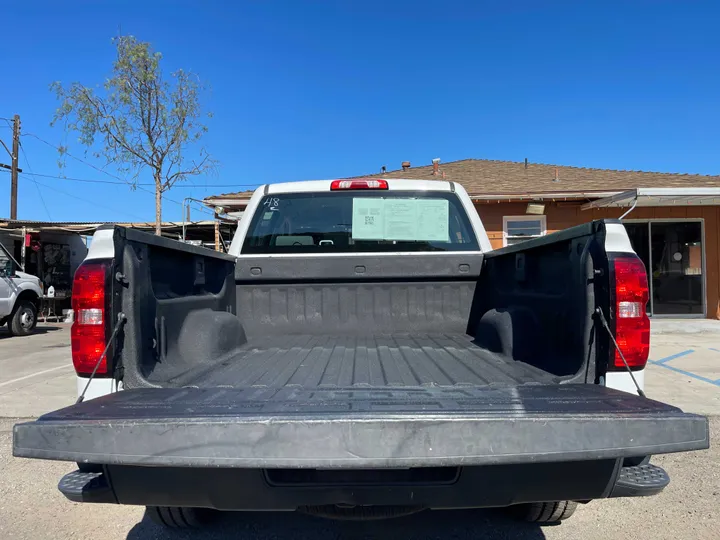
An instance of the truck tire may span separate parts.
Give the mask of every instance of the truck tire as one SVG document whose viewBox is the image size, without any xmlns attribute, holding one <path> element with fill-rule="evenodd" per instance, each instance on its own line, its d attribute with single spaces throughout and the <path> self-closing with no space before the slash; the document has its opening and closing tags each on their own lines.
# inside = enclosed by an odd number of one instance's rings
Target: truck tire
<svg viewBox="0 0 720 540">
<path fill-rule="evenodd" d="M 519 518 L 529 522 L 544 524 L 557 523 L 567 519 L 573 515 L 577 507 L 578 503 L 574 501 L 561 501 L 557 502 L 539 502 L 519 505 L 512 508 Z"/>
<path fill-rule="evenodd" d="M 149 519 L 156 524 L 167 528 L 182 529 L 197 528 L 211 521 L 212 511 L 204 508 L 180 507 L 146 506 L 146 514 Z"/>
<path fill-rule="evenodd" d="M 37 324 L 37 309 L 34 303 L 29 300 L 20 300 L 15 306 L 13 311 L 8 320 L 8 328 L 11 334 L 15 336 L 22 336 L 29 335 L 35 328 Z"/>
</svg>

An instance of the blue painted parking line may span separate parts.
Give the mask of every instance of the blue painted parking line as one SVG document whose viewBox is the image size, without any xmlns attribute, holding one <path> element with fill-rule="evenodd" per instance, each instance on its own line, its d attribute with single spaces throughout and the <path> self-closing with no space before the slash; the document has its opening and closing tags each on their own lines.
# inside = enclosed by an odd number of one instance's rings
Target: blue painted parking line
<svg viewBox="0 0 720 540">
<path fill-rule="evenodd" d="M 647 361 L 651 364 L 656 365 L 695 379 L 720 387 L 720 379 L 714 380 L 708 378 L 673 366 L 667 363 L 671 361 L 686 356 L 695 352 L 696 351 L 692 350 L 686 350 L 664 358 L 662 358 L 656 361 L 651 360 Z M 709 349 L 720 352 L 720 350 L 711 348 Z"/>
<path fill-rule="evenodd" d="M 692 350 L 687 350 L 661 359 L 656 361 L 649 361 L 652 363 L 661 365 L 672 360 L 688 355 L 696 351 Z"/>
<path fill-rule="evenodd" d="M 712 348 L 712 347 L 708 349 L 716 352 L 720 352 L 720 349 Z"/>
<path fill-rule="evenodd" d="M 654 364 L 659 366 L 676 372 L 689 377 L 709 383 L 716 386 L 720 387 L 720 379 L 714 380 L 695 374 L 691 372 L 680 369 L 670 365 L 664 364 L 660 364 L 655 362 L 651 362 Z"/>
</svg>

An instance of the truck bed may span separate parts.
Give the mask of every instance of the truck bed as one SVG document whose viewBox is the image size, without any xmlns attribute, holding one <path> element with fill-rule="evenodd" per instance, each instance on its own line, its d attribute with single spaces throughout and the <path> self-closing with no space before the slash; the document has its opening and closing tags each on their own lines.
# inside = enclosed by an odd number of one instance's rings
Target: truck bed
<svg viewBox="0 0 720 540">
<path fill-rule="evenodd" d="M 595 318 L 596 308 L 611 314 L 613 276 L 605 222 L 595 222 L 488 253 L 403 253 L 396 256 L 364 255 L 235 258 L 130 229 L 112 228 L 113 259 L 106 261 L 107 329 L 122 328 L 106 362 L 107 373 L 122 381 L 123 391 L 98 397 L 14 426 L 13 455 L 87 464 L 61 481 L 61 489 L 71 500 L 172 507 L 277 510 L 324 506 L 442 508 L 506 506 L 526 502 L 576 500 L 655 493 L 667 484 L 667 475 L 653 466 L 623 467 L 624 459 L 708 448 L 708 420 L 661 403 L 603 386 L 608 360 L 614 356 L 608 334 Z M 110 244 L 106 231 L 100 230 L 91 248 Z M 437 483 L 436 468 L 450 474 Z"/>
<path fill-rule="evenodd" d="M 559 378 L 532 366 L 491 352 L 475 344 L 472 336 L 465 334 L 440 333 L 419 335 L 399 334 L 364 336 L 310 335 L 293 335 L 252 340 L 211 366 L 204 366 L 170 378 L 167 382 L 169 386 L 224 387 L 247 387 L 256 386 L 278 388 L 286 386 L 313 387 L 345 387 L 358 386 L 381 387 L 394 386 L 521 385 L 534 383 L 545 384 L 557 382 Z"/>
</svg>

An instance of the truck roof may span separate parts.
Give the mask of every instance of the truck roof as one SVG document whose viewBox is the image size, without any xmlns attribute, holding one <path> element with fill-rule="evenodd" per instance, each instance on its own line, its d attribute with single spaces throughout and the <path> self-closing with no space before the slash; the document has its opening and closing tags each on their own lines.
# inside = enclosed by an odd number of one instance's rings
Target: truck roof
<svg viewBox="0 0 720 540">
<path fill-rule="evenodd" d="M 453 193 L 459 199 L 477 238 L 481 252 L 490 252 L 492 248 L 479 216 L 474 208 L 473 204 L 462 185 L 450 181 L 434 180 L 386 179 L 382 178 L 372 179 L 345 179 L 341 180 L 365 182 L 369 180 L 382 180 L 387 182 L 388 186 L 387 192 L 397 191 L 418 192 L 440 192 Z M 279 194 L 331 192 L 331 185 L 335 180 L 315 180 L 261 185 L 256 189 L 248 202 L 245 212 L 246 217 L 240 220 L 229 251 L 231 255 L 240 256 L 243 242 L 250 226 L 250 217 L 254 215 L 261 204 L 262 199 L 269 195 Z M 276 257 L 291 256 L 295 255 L 272 255 Z M 355 192 L 362 195 L 362 189 Z M 323 256 L 332 256 L 332 254 L 323 254 Z"/>
<path fill-rule="evenodd" d="M 257 189 L 269 194 L 284 193 L 298 193 L 307 192 L 330 191 L 330 187 L 333 180 L 314 180 L 310 181 L 302 181 L 282 183 L 269 184 L 265 186 L 261 186 Z M 443 191 L 448 192 L 454 190 L 453 183 L 448 181 L 421 180 L 413 179 L 381 179 L 388 182 L 388 186 L 389 190 L 402 191 Z M 363 181 L 372 179 L 362 178 Z"/>
</svg>

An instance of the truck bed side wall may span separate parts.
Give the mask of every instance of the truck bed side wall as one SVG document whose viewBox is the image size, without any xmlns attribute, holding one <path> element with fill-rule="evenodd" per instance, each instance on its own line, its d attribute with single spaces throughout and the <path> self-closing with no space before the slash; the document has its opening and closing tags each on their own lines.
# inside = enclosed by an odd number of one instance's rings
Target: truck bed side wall
<svg viewBox="0 0 720 540">
<path fill-rule="evenodd" d="M 603 247 L 604 223 L 597 221 L 489 253 L 475 292 L 467 331 L 483 346 L 557 375 L 566 376 L 576 375 L 575 380 L 585 382 L 596 382 L 596 360 L 606 354 L 607 336 L 595 334 L 593 312 L 598 303 L 608 300 L 607 268 L 608 259 Z"/>
<path fill-rule="evenodd" d="M 170 374 L 181 373 L 189 368 L 191 363 L 211 361 L 224 350 L 242 342 L 243 336 L 237 333 L 238 326 L 235 314 L 234 258 L 211 251 L 128 229 L 116 228 L 116 270 L 122 273 L 126 282 L 122 292 L 121 309 L 128 317 L 121 340 L 122 348 L 119 352 L 125 387 L 153 386 L 152 381 L 160 381 Z"/>
</svg>

